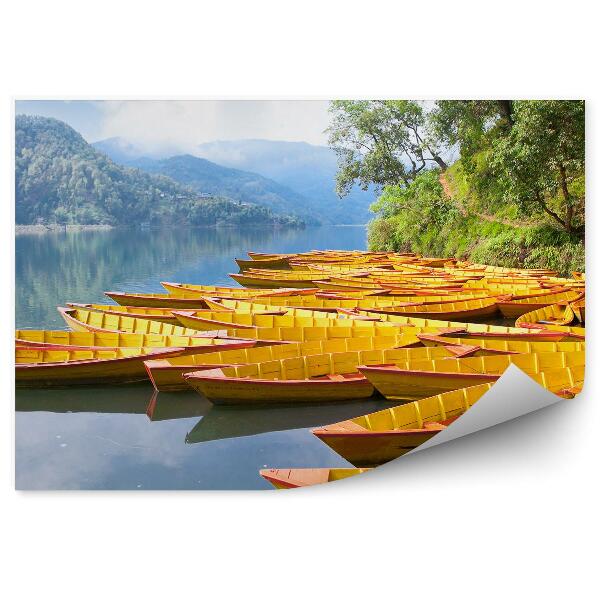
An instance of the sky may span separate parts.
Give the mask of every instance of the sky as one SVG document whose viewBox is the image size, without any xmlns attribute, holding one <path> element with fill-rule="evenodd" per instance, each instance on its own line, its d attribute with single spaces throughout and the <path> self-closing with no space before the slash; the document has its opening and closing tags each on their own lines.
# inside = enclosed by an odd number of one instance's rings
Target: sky
<svg viewBox="0 0 600 600">
<path fill-rule="evenodd" d="M 328 101 L 322 100 L 80 100 L 17 100 L 16 113 L 54 117 L 66 122 L 79 132 L 89 143 L 112 137 L 121 137 L 147 151 L 176 150 L 189 153 L 197 144 L 219 140 L 260 139 L 288 141 L 302 141 L 317 145 L 327 145 L 327 137 L 324 131 L 329 126 Z"/>
</svg>

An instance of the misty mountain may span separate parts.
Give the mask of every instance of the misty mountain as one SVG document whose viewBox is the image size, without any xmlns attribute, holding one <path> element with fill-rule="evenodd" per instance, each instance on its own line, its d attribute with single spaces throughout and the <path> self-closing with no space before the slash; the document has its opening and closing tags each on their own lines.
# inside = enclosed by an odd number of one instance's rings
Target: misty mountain
<svg viewBox="0 0 600 600">
<path fill-rule="evenodd" d="M 274 210 L 272 193 L 281 197 L 281 206 L 290 206 L 286 203 L 291 201 L 293 214 L 309 215 L 326 223 L 345 224 L 360 224 L 368 222 L 372 216 L 368 208 L 375 198 L 374 191 L 365 192 L 357 188 L 341 201 L 334 192 L 337 160 L 334 152 L 329 148 L 301 142 L 282 142 L 263 140 L 240 140 L 236 141 L 217 141 L 198 146 L 197 155 L 217 166 L 226 167 L 244 174 L 236 184 L 234 174 L 223 171 L 222 188 L 216 183 L 216 169 L 205 179 L 207 165 L 197 164 L 200 172 L 196 178 L 189 173 L 182 174 L 183 179 L 179 179 L 179 169 L 168 167 L 169 173 L 163 172 L 178 181 L 191 185 L 199 192 L 210 190 L 236 198 L 243 192 L 245 201 L 258 203 L 267 202 Z M 103 151 L 116 162 L 154 172 L 164 167 L 156 167 L 156 157 L 120 138 L 111 138 L 93 144 L 95 148 Z M 256 178 L 257 195 L 253 199 L 248 195 L 253 188 L 252 177 Z M 259 177 L 271 180 L 269 186 L 265 187 L 267 182 Z M 277 184 L 287 190 L 276 188 Z"/>
<path fill-rule="evenodd" d="M 150 173 L 164 175 L 203 194 L 223 196 L 238 201 L 266 207 L 276 214 L 300 217 L 308 224 L 318 224 L 319 220 L 305 210 L 306 199 L 299 194 L 284 186 L 257 174 L 224 167 L 204 159 L 189 155 L 181 155 L 158 161 L 143 157 L 135 161 L 128 161 L 130 165 Z"/>
<path fill-rule="evenodd" d="M 144 157 L 153 160 L 158 160 L 167 158 L 177 152 L 169 152 L 144 149 L 120 137 L 111 137 L 95 142 L 91 144 L 95 149 L 107 155 L 111 160 L 122 165 L 129 166 L 134 162 L 137 162 Z"/>
<path fill-rule="evenodd" d="M 368 209 L 370 204 L 375 200 L 375 192 L 371 190 L 365 192 L 356 187 L 341 201 L 335 193 L 335 178 L 337 170 L 337 159 L 334 151 L 326 147 L 313 145 L 303 142 L 292 142 L 261 140 L 240 140 L 236 141 L 217 141 L 198 145 L 197 155 L 225 166 L 258 173 L 292 189 L 312 200 L 318 202 L 322 211 L 335 223 L 365 223 L 373 216 Z"/>
<path fill-rule="evenodd" d="M 81 135 L 67 124 L 57 119 L 34 116 L 17 115 L 15 125 L 15 215 L 17 224 L 80 224 L 137 225 L 144 223 L 163 225 L 269 224 L 298 226 L 303 224 L 298 219 L 274 214 L 266 207 L 237 202 L 224 198 L 201 196 L 190 187 L 178 183 L 170 178 L 119 165 L 87 143 Z"/>
</svg>

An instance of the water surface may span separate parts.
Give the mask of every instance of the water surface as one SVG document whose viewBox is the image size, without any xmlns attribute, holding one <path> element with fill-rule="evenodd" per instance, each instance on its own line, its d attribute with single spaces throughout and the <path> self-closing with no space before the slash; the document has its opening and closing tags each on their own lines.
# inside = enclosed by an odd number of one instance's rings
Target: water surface
<svg viewBox="0 0 600 600">
<path fill-rule="evenodd" d="M 250 409 L 216 407 L 194 392 L 175 394 L 156 394 L 149 383 L 130 386 L 41 390 L 16 390 L 16 486 L 20 489 L 259 489 L 271 487 L 257 473 L 261 467 L 335 467 L 351 465 L 312 435 L 308 429 L 373 411 L 390 405 L 384 401 L 352 402 L 338 405 Z M 227 273 L 238 271 L 233 258 L 245 256 L 248 250 L 263 252 L 300 252 L 315 249 L 366 249 L 366 233 L 364 227 L 325 227 L 305 230 L 239 229 L 124 230 L 63 232 L 18 235 L 16 241 L 16 327 L 25 328 L 67 329 L 55 308 L 67 302 L 111 303 L 102 293 L 107 290 L 161 292 L 160 280 L 234 286 Z"/>
</svg>

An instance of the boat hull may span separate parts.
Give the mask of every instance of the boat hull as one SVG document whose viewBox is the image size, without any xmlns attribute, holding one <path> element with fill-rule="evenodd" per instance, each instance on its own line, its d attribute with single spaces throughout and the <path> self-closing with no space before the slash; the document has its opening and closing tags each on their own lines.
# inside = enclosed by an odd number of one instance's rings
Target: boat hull
<svg viewBox="0 0 600 600">
<path fill-rule="evenodd" d="M 360 372 L 364 374 L 377 390 L 388 399 L 404 401 L 412 401 L 458 389 L 486 383 L 492 383 L 498 380 L 500 375 L 473 373 L 458 373 L 430 372 L 402 370 L 392 367 L 359 367 Z"/>
<path fill-rule="evenodd" d="M 282 258 L 241 259 L 236 258 L 235 260 L 241 272 L 250 269 L 260 268 L 265 269 L 290 269 L 289 259 L 287 256 Z"/>
<path fill-rule="evenodd" d="M 417 312 L 389 309 L 382 310 L 382 309 L 369 310 L 369 312 L 379 312 L 383 314 L 398 315 L 402 316 L 426 319 L 433 319 L 458 322 L 467 322 L 484 319 L 492 317 L 498 312 L 495 303 L 494 305 L 483 307 L 459 311 L 437 312 L 429 312 L 425 310 Z"/>
<path fill-rule="evenodd" d="M 231 378 L 220 375 L 220 369 L 196 373 L 188 373 L 183 376 L 188 385 L 211 401 L 214 405 L 254 405 L 318 403 L 339 402 L 371 398 L 375 391 L 373 386 L 366 378 L 358 376 L 342 381 L 320 380 L 270 380 Z"/>
<path fill-rule="evenodd" d="M 190 387 L 183 377 L 185 374 L 205 370 L 213 370 L 223 365 L 173 365 L 165 360 L 153 360 L 144 362 L 150 380 L 155 389 L 162 392 L 172 392 L 189 391 Z"/>
<path fill-rule="evenodd" d="M 235 281 L 246 288 L 270 289 L 273 288 L 314 288 L 315 282 L 310 279 L 305 280 L 288 278 L 284 279 L 280 279 L 264 277 L 259 277 L 243 274 L 229 274 Z M 317 273 L 314 278 L 318 277 Z"/>
<path fill-rule="evenodd" d="M 434 429 L 430 430 L 418 429 L 416 430 L 407 430 L 376 432 L 368 431 L 353 434 L 318 431 L 313 432 L 316 436 L 338 454 L 357 467 L 373 467 L 386 463 L 407 453 L 430 439 L 439 432 Z"/>
<path fill-rule="evenodd" d="M 180 298 L 166 294 L 162 295 L 127 294 L 115 292 L 105 292 L 105 295 L 109 297 L 119 305 L 124 306 L 130 306 L 156 308 L 189 309 L 193 310 L 204 309 L 208 307 L 206 302 L 201 297 L 193 298 Z"/>
<path fill-rule="evenodd" d="M 540 303 L 535 304 L 531 303 L 527 304 L 516 302 L 498 302 L 498 307 L 504 318 L 514 318 L 516 319 L 530 311 L 544 308 L 548 304 Z"/>
<path fill-rule="evenodd" d="M 85 360 L 68 363 L 22 364 L 17 364 L 15 370 L 16 388 L 27 387 L 59 387 L 75 385 L 104 385 L 136 383 L 149 380 L 144 362 L 151 355 L 145 354 L 137 356 L 104 360 Z M 177 356 L 182 350 L 176 348 L 164 353 L 160 353 L 160 356 Z"/>
<path fill-rule="evenodd" d="M 291 489 L 310 486 L 345 479 L 363 473 L 369 469 L 337 468 L 338 469 L 321 468 L 305 468 L 303 469 L 263 469 L 259 471 L 260 475 L 277 489 Z"/>
</svg>

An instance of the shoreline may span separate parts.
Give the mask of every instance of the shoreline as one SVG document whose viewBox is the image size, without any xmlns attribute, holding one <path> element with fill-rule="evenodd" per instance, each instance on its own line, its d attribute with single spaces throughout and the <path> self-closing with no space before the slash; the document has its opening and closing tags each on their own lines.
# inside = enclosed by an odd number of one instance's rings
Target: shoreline
<svg viewBox="0 0 600 600">
<path fill-rule="evenodd" d="M 117 229 L 126 229 L 131 227 L 124 225 L 87 225 L 75 224 L 63 225 L 51 224 L 45 225 L 41 224 L 29 225 L 15 224 L 15 235 L 52 233 L 59 232 L 84 231 L 105 231 Z M 360 224 L 350 224 L 318 225 L 301 227 L 289 227 L 273 224 L 263 225 L 248 225 L 245 227 L 258 228 L 262 229 L 266 227 L 274 229 L 308 229 L 324 227 L 366 227 L 366 225 Z M 240 225 L 228 224 L 216 224 L 212 225 L 186 225 L 185 228 L 196 229 L 228 229 L 238 227 Z M 134 229 L 152 229 L 177 228 L 182 226 L 158 226 L 154 227 L 141 228 L 137 227 Z"/>
<path fill-rule="evenodd" d="M 107 230 L 114 229 L 114 226 L 108 225 L 63 225 L 53 224 L 43 225 L 39 224 L 31 225 L 23 225 L 15 224 L 15 235 L 33 233 L 64 232 L 69 231 L 92 230 Z"/>
</svg>

